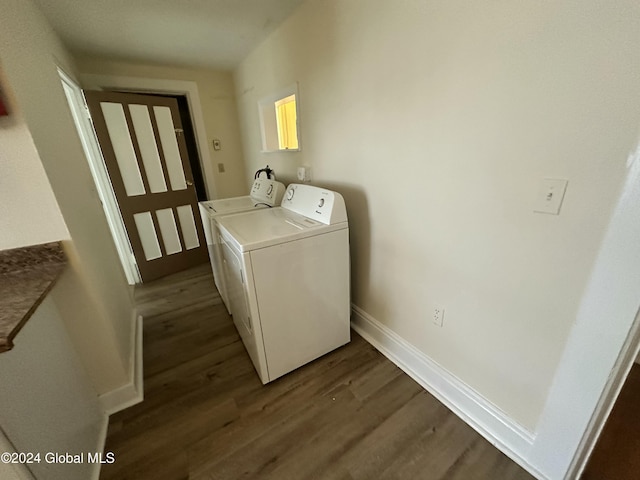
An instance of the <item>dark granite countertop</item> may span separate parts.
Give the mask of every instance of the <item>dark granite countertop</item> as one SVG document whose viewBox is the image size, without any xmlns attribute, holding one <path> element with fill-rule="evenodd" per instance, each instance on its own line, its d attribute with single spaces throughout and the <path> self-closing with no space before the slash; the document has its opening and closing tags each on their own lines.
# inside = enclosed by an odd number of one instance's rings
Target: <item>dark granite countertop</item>
<svg viewBox="0 0 640 480">
<path fill-rule="evenodd" d="M 9 350 L 13 347 L 13 339 L 53 286 L 58 277 L 66 265 L 66 259 L 59 242 L 0 251 L 0 353 Z"/>
</svg>

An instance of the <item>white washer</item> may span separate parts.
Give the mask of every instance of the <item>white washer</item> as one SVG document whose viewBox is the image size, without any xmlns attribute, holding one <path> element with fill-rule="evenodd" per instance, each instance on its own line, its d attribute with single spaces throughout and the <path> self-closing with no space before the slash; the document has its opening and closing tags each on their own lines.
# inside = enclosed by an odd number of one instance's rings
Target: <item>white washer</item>
<svg viewBox="0 0 640 480">
<path fill-rule="evenodd" d="M 262 382 L 267 383 L 349 342 L 350 338 L 350 266 L 347 216 L 343 198 L 339 193 L 307 185 L 293 184 L 287 188 L 281 207 L 258 211 L 225 216 L 219 220 L 228 290 L 234 322 Z"/>
<path fill-rule="evenodd" d="M 210 201 L 199 202 L 199 206 L 215 282 L 216 286 L 227 309 L 231 313 L 222 263 L 222 252 L 219 239 L 219 232 L 217 224 L 217 219 L 224 215 L 277 206 L 281 202 L 285 189 L 284 184 L 270 179 L 258 178 L 254 182 L 250 191 L 250 195 Z"/>
</svg>

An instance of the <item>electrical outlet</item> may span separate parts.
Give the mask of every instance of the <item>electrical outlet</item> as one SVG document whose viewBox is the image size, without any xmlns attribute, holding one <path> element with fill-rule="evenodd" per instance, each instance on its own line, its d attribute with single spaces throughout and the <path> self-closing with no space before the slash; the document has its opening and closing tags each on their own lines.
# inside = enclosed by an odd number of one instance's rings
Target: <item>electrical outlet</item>
<svg viewBox="0 0 640 480">
<path fill-rule="evenodd" d="M 440 307 L 436 307 L 433 311 L 433 316 L 432 320 L 433 324 L 438 325 L 436 326 L 443 327 L 444 308 Z"/>
<path fill-rule="evenodd" d="M 297 168 L 297 177 L 299 181 L 305 182 L 309 182 L 311 179 L 311 168 L 308 166 L 302 166 Z"/>
</svg>

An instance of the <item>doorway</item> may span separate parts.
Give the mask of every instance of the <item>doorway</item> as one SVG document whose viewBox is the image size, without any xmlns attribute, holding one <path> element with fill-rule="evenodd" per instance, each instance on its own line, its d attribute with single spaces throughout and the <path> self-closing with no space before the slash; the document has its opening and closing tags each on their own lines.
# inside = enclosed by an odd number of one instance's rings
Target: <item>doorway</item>
<svg viewBox="0 0 640 480">
<path fill-rule="evenodd" d="M 58 67 L 58 71 L 75 125 L 79 135 L 85 154 L 114 242 L 122 266 L 129 286 L 142 283 L 142 279 L 133 256 L 133 252 L 100 151 L 91 123 L 88 118 L 87 107 L 84 101 L 82 90 L 75 80 Z M 84 76 L 85 82 L 94 89 L 103 90 L 137 92 L 146 94 L 153 93 L 165 95 L 174 95 L 184 97 L 190 109 L 191 121 L 194 132 L 196 147 L 200 159 L 202 175 L 204 179 L 205 199 L 216 199 L 215 176 L 212 166 L 198 87 L 196 83 L 191 81 L 88 74 Z"/>
<path fill-rule="evenodd" d="M 85 97 L 95 132 L 137 266 L 143 281 L 153 280 L 207 261 L 207 251 L 203 228 L 198 210 L 196 193 L 177 101 L 168 97 L 104 91 L 85 91 Z"/>
</svg>

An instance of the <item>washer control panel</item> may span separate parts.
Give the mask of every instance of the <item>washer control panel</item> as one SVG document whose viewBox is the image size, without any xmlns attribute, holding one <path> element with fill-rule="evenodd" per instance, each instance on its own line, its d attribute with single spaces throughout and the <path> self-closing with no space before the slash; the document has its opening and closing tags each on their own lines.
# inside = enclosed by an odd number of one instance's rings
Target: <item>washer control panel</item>
<svg viewBox="0 0 640 480">
<path fill-rule="evenodd" d="M 347 221 L 346 209 L 343 197 L 339 193 L 306 184 L 290 184 L 287 189 L 282 203 L 282 207 L 300 214 L 325 224 L 333 224 Z"/>
<path fill-rule="evenodd" d="M 271 206 L 277 206 L 281 203 L 285 190 L 285 186 L 280 182 L 269 179 L 259 178 L 254 180 L 250 193 L 251 198 L 255 200 L 258 203 L 264 203 Z"/>
</svg>

